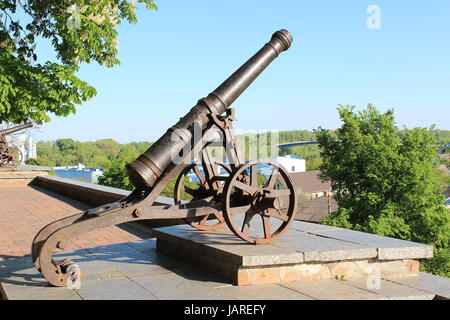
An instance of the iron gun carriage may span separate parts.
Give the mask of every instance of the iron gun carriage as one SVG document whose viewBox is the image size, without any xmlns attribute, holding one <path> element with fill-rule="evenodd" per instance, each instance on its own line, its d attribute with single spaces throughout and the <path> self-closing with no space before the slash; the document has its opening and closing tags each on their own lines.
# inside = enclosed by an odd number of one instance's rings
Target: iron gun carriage
<svg viewBox="0 0 450 320">
<path fill-rule="evenodd" d="M 23 159 L 23 155 L 20 149 L 14 146 L 9 146 L 7 136 L 17 132 L 28 128 L 33 127 L 33 123 L 29 122 L 29 123 L 10 128 L 5 129 L 0 131 L 0 167 L 15 167 L 22 163 Z"/>
<path fill-rule="evenodd" d="M 288 49 L 292 42 L 292 35 L 284 29 L 274 33 L 270 41 L 225 81 L 205 98 L 200 99 L 194 107 L 145 152 L 126 166 L 127 173 L 135 188 L 127 197 L 116 202 L 108 204 L 53 222 L 42 229 L 33 240 L 32 249 L 32 258 L 36 267 L 53 286 L 66 286 L 71 281 L 73 261 L 65 260 L 59 263 L 52 259 L 53 252 L 58 248 L 64 247 L 64 243 L 77 235 L 99 228 L 140 220 L 165 219 L 184 219 L 195 228 L 202 230 L 214 230 L 226 224 L 236 236 L 250 243 L 257 244 L 268 243 L 280 237 L 289 228 L 296 211 L 297 197 L 294 185 L 286 169 L 275 162 L 268 160 L 255 160 L 248 162 L 243 160 L 233 130 L 234 110 L 229 107 L 239 96 L 280 53 Z M 166 186 L 175 180 L 174 205 L 155 206 L 154 202 Z M 225 152 L 227 163 L 221 159 L 216 159 L 213 155 L 218 148 Z M 187 176 L 194 176 L 196 185 L 190 184 Z"/>
</svg>

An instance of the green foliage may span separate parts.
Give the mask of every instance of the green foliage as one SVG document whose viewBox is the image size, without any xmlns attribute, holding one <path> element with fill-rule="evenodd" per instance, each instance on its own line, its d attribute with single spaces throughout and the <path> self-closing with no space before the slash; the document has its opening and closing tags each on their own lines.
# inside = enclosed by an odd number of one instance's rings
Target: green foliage
<svg viewBox="0 0 450 320">
<path fill-rule="evenodd" d="M 151 143 L 147 142 L 136 142 L 125 144 L 121 144 L 111 139 L 98 140 L 94 142 L 81 142 L 70 139 L 59 139 L 55 141 L 41 141 L 37 143 L 37 159 L 29 159 L 26 163 L 47 166 L 70 166 L 78 163 L 82 163 L 89 167 L 108 168 L 118 166 L 127 161 L 130 162 L 150 147 Z"/>
<path fill-rule="evenodd" d="M 122 160 L 117 160 L 112 163 L 110 167 L 105 169 L 103 175 L 99 177 L 98 182 L 99 184 L 126 190 L 133 190 L 134 188 L 127 175 L 125 169 L 126 162 Z"/>
<path fill-rule="evenodd" d="M 118 37 L 117 26 L 124 20 L 130 23 L 137 23 L 135 1 L 117 0 L 104 0 L 92 1 L 82 0 L 64 1 L 56 0 L 36 1 L 2 0 L 0 4 L 0 122 L 21 123 L 31 119 L 41 124 L 50 120 L 49 113 L 59 116 L 66 116 L 75 112 L 75 106 L 93 97 L 97 93 L 94 88 L 74 75 L 79 69 L 79 64 L 95 62 L 110 67 L 120 63 L 117 57 L 117 49 Z M 38 62 L 36 47 L 40 38 L 50 40 L 60 62 Z M 149 9 L 157 9 L 152 0 L 137 0 Z"/>
<path fill-rule="evenodd" d="M 433 254 L 433 259 L 423 259 L 421 262 L 421 270 L 428 272 L 444 277 L 450 278 L 450 248 L 448 247 L 446 248 L 435 248 Z"/>
<path fill-rule="evenodd" d="M 320 155 L 320 151 L 317 145 L 308 145 L 293 147 L 285 149 L 277 150 L 273 143 L 281 143 L 279 144 L 301 141 L 316 141 L 316 133 L 311 131 L 303 130 L 292 130 L 288 131 L 283 131 L 275 133 L 272 132 L 262 133 L 258 135 L 254 134 L 246 134 L 238 136 L 239 139 L 244 149 L 244 159 L 261 158 L 271 158 L 278 150 L 280 156 L 287 155 L 289 154 L 298 156 L 306 160 L 306 170 L 317 170 L 322 160 Z"/>
<path fill-rule="evenodd" d="M 340 208 L 338 211 L 323 219 L 322 223 L 408 240 L 431 244 L 437 249 L 449 247 L 450 221 L 448 211 L 444 208 L 443 184 L 440 179 L 440 174 L 435 160 L 437 149 L 435 130 L 420 128 L 398 130 L 394 123 L 393 111 L 390 110 L 383 114 L 379 113 L 371 104 L 366 109 L 358 113 L 354 112 L 354 107 L 339 107 L 338 111 L 343 124 L 336 132 L 335 137 L 325 130 L 319 128 L 317 135 L 320 145 L 323 162 L 320 166 L 322 180 L 331 180 L 334 196 Z"/>
</svg>

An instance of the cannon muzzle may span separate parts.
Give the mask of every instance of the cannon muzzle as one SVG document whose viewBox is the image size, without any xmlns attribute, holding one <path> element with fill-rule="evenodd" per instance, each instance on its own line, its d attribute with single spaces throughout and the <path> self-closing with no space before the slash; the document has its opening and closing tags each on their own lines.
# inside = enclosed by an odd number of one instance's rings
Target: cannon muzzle
<svg viewBox="0 0 450 320">
<path fill-rule="evenodd" d="M 225 81 L 205 98 L 199 100 L 196 106 L 191 109 L 189 113 L 170 129 L 144 153 L 140 155 L 137 159 L 126 166 L 126 170 L 133 185 L 139 189 L 150 189 L 171 163 L 173 154 L 179 153 L 182 148 L 191 138 L 193 134 L 193 122 L 199 123 L 204 130 L 209 122 L 208 114 L 215 114 L 219 115 L 223 114 L 240 95 L 279 54 L 289 48 L 293 40 L 292 36 L 288 31 L 283 29 L 274 33 L 270 41 L 265 45 Z M 184 134 L 175 135 L 180 131 L 185 132 Z"/>
<path fill-rule="evenodd" d="M 0 130 L 0 135 L 3 136 L 9 135 L 19 131 L 23 130 L 27 128 L 33 127 L 33 123 L 32 122 L 28 122 L 30 123 L 25 124 L 10 128 L 2 130 Z"/>
</svg>

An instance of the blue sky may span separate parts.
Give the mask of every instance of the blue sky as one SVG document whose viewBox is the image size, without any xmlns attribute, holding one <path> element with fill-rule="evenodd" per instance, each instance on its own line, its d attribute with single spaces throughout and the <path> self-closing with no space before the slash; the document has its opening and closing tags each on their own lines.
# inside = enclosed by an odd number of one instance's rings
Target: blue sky
<svg viewBox="0 0 450 320">
<path fill-rule="evenodd" d="M 377 0 L 307 1 L 224 0 L 208 1 L 155 0 L 159 11 L 138 10 L 138 23 L 134 25 L 124 24 L 119 27 L 119 52 L 120 66 L 110 69 L 96 65 L 82 65 L 79 77 L 94 86 L 98 92 L 97 96 L 80 106 L 76 114 L 65 118 L 54 118 L 33 135 L 39 140 L 51 140 L 59 138 L 71 138 L 83 141 L 112 138 L 122 143 L 134 141 L 155 141 L 194 105 L 198 99 L 207 95 L 268 41 L 274 31 L 284 28 L 293 33 L 294 41 L 290 49 L 279 56 L 233 105 L 237 112 L 236 127 L 243 130 L 269 130 L 314 129 L 319 126 L 333 129 L 340 125 L 336 109 L 339 104 L 350 104 L 362 108 L 371 103 L 381 110 L 393 108 L 398 126 L 427 127 L 433 124 L 442 129 L 450 129 L 450 0 L 414 1 L 397 0 L 381 1 Z M 368 30 L 366 23 L 370 15 L 366 11 L 370 5 L 377 5 L 381 11 L 381 30 Z M 50 46 L 42 45 L 38 48 L 42 58 L 52 58 Z"/>
</svg>

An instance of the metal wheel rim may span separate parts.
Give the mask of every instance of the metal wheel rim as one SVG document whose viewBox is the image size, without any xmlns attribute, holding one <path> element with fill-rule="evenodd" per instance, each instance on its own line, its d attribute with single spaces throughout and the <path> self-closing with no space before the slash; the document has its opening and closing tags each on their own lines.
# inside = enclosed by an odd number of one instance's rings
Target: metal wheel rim
<svg viewBox="0 0 450 320">
<path fill-rule="evenodd" d="M 222 211 L 225 221 L 232 232 L 241 239 L 254 244 L 260 244 L 269 243 L 277 239 L 285 233 L 289 228 L 295 216 L 297 205 L 297 196 L 295 192 L 295 186 L 292 181 L 292 180 L 284 167 L 272 161 L 264 160 L 255 160 L 244 165 L 235 170 L 225 185 L 222 197 Z M 290 191 L 289 198 L 289 204 L 287 212 L 288 219 L 281 224 L 274 232 L 270 232 L 270 237 L 262 238 L 255 238 L 249 236 L 242 231 L 244 226 L 242 225 L 240 229 L 233 221 L 233 215 L 230 204 L 231 196 L 231 192 L 235 184 L 234 182 L 244 171 L 258 164 L 268 164 L 279 169 L 277 172 L 281 174 Z M 254 215 L 259 215 L 263 218 L 263 215 L 259 213 L 255 213 Z"/>
</svg>

